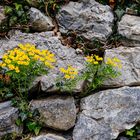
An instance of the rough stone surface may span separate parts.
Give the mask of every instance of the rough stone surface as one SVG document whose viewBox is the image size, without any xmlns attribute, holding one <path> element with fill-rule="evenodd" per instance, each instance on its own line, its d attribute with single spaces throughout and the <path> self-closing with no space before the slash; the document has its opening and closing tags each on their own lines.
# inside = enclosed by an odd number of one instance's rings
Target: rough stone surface
<svg viewBox="0 0 140 140">
<path fill-rule="evenodd" d="M 92 40 L 95 38 L 105 41 L 110 35 L 112 32 L 112 28 L 114 17 L 110 7 L 106 5 L 107 6 L 98 3 L 94 0 L 90 0 L 86 2 L 71 2 L 68 4 L 62 7 L 58 15 L 57 14 L 58 23 L 60 27 L 60 32 L 65 33 L 72 30 L 77 32 L 78 34 L 79 35 L 84 37 L 90 40 Z"/>
<path fill-rule="evenodd" d="M 0 6 L 0 25 L 3 21 L 4 20 L 6 19 L 6 15 L 4 13 L 4 7 L 2 6 Z"/>
<path fill-rule="evenodd" d="M 140 85 L 140 48 L 138 47 L 130 48 L 124 47 L 121 47 L 117 48 L 106 50 L 105 55 L 105 61 L 107 57 L 114 58 L 112 57 L 116 57 L 120 59 L 122 63 L 122 68 L 117 71 L 120 71 L 121 73 L 122 74 L 118 77 L 114 79 L 106 80 L 106 82 L 104 84 L 105 87 L 117 87 L 129 85 Z"/>
<path fill-rule="evenodd" d="M 11 133 L 15 133 L 20 134 L 22 132 L 22 128 L 17 127 L 17 125 L 15 123 L 16 119 L 17 121 L 18 115 L 18 109 L 11 106 L 11 102 L 9 101 L 1 103 L 0 104 L 0 138 L 5 135 Z"/>
<path fill-rule="evenodd" d="M 121 20 L 118 24 L 118 30 L 119 34 L 120 34 L 125 37 L 131 40 L 138 41 L 140 42 L 140 17 L 136 16 L 129 15 L 125 14 L 122 18 Z"/>
<path fill-rule="evenodd" d="M 40 113 L 42 122 L 46 125 L 45 126 L 58 130 L 64 130 L 64 131 L 69 129 L 73 127 L 75 123 L 76 115 L 76 109 L 73 97 L 53 96 L 46 99 L 38 100 L 33 100 L 31 103 L 31 109 L 38 109 Z"/>
<path fill-rule="evenodd" d="M 3 54 L 7 51 L 16 47 L 19 43 L 20 42 L 10 40 L 2 39 L 0 41 L 0 59 L 1 59 Z"/>
<path fill-rule="evenodd" d="M 56 65 L 55 63 L 55 68 L 49 72 L 50 73 L 46 76 L 43 76 L 39 77 L 35 80 L 34 85 L 35 87 L 40 81 L 41 90 L 45 92 L 52 92 L 58 90 L 55 86 L 56 80 L 58 77 L 59 74 L 60 76 L 59 69 L 61 67 L 67 67 L 67 65 L 71 65 L 76 68 L 77 68 L 79 72 L 83 70 L 84 66 L 84 58 L 81 54 L 77 55 L 75 50 L 73 48 L 69 48 L 65 46 L 62 45 L 60 40 L 55 36 L 53 36 L 53 32 L 47 32 L 37 33 L 31 34 L 23 33 L 16 31 L 14 35 L 12 36 L 11 36 L 10 40 L 0 40 L 0 59 L 5 51 L 6 53 L 6 50 L 11 49 L 17 46 L 18 43 L 31 43 L 37 46 L 37 48 L 42 49 L 47 49 L 51 51 L 51 52 L 55 54 L 57 61 Z M 74 90 L 75 92 L 79 92 L 82 91 L 83 87 L 83 82 L 79 82 L 82 84 L 78 84 L 76 88 Z"/>
<path fill-rule="evenodd" d="M 80 114 L 78 118 L 78 120 L 74 129 L 73 136 L 73 140 L 111 140 L 117 138 L 118 134 L 126 129 L 129 129 L 133 127 L 136 123 L 140 121 L 140 87 L 122 87 L 124 88 L 113 89 L 102 91 L 93 95 L 86 97 L 81 100 L 81 108 L 82 112 Z"/>
<path fill-rule="evenodd" d="M 44 135 L 46 134 L 35 137 L 29 139 L 31 140 L 66 140 L 64 137 L 53 134 L 49 133 L 48 134 Z"/>
<path fill-rule="evenodd" d="M 30 22 L 32 26 L 31 26 L 33 30 L 41 32 L 42 31 L 48 31 L 52 30 L 54 26 L 51 19 L 43 14 L 43 12 L 42 14 L 40 10 L 39 12 L 39 10 L 35 8 L 31 8 L 29 12 L 30 18 Z"/>
</svg>

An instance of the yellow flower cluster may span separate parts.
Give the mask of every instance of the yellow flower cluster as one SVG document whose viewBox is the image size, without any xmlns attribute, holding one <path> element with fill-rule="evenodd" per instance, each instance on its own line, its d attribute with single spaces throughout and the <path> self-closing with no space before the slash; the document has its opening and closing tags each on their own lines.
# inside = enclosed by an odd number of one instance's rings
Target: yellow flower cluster
<svg viewBox="0 0 140 140">
<path fill-rule="evenodd" d="M 116 57 L 112 58 L 107 58 L 106 64 L 113 66 L 113 67 L 122 68 L 121 60 Z"/>
<path fill-rule="evenodd" d="M 30 65 L 31 61 L 40 61 L 44 63 L 46 67 L 53 68 L 52 63 L 56 62 L 55 58 L 54 57 L 54 53 L 53 55 L 50 51 L 46 50 L 42 50 L 36 49 L 34 45 L 27 43 L 26 44 L 22 45 L 24 44 L 20 44 L 19 43 L 18 48 L 16 48 L 7 52 L 8 53 L 4 54 L 3 59 L 2 57 L 3 62 L 0 62 L 0 67 L 6 67 L 10 70 L 15 70 L 18 74 L 20 71 L 20 66 L 22 65 L 26 66 Z"/>
<path fill-rule="evenodd" d="M 60 72 L 64 74 L 64 78 L 67 79 L 74 79 L 77 74 L 78 76 L 78 72 L 77 69 L 73 68 L 75 67 L 70 66 L 69 65 L 67 69 L 63 68 L 60 68 Z"/>
<path fill-rule="evenodd" d="M 103 60 L 103 58 L 98 56 L 99 55 L 90 55 L 92 56 L 87 56 L 86 59 L 87 62 L 91 63 L 96 65 L 100 63 L 99 62 Z"/>
<path fill-rule="evenodd" d="M 27 43 L 27 44 L 24 45 L 20 44 L 19 43 L 19 47 L 23 50 L 27 52 L 25 53 L 28 53 L 29 57 L 30 57 L 35 60 L 38 60 L 44 63 L 47 67 L 52 68 L 53 68 L 53 67 L 52 63 L 56 62 L 56 60 L 54 56 L 54 54 L 47 50 L 40 50 L 35 48 L 35 46 Z"/>
</svg>

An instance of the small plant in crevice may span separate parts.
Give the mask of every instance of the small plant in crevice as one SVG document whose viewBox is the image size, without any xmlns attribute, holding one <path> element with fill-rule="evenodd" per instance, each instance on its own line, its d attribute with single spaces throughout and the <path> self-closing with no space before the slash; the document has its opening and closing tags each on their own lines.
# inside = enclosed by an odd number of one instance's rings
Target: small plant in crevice
<svg viewBox="0 0 140 140">
<path fill-rule="evenodd" d="M 78 70 L 70 65 L 66 68 L 66 69 L 62 67 L 59 69 L 62 75 L 57 79 L 57 83 L 56 85 L 59 89 L 61 92 L 66 91 L 70 93 L 72 93 L 72 92 L 74 89 L 77 83 L 80 79 L 78 78 L 80 78 L 78 74 Z"/>
<path fill-rule="evenodd" d="M 41 50 L 37 49 L 34 45 L 28 43 L 24 44 L 19 44 L 18 47 L 11 50 L 4 54 L 2 58 L 2 62 L 0 62 L 0 70 L 5 72 L 3 73 L 5 74 L 1 74 L 0 81 L 2 87 L 0 88 L 7 90 L 9 85 L 10 94 L 11 92 L 13 97 L 14 95 L 14 99 L 12 100 L 13 106 L 17 107 L 19 110 L 19 118 L 16 122 L 17 125 L 24 125 L 24 128 L 26 128 L 30 131 L 35 133 L 36 135 L 40 132 L 41 126 L 37 120 L 33 118 L 37 115 L 36 114 L 35 112 L 30 110 L 29 107 L 29 101 L 28 99 L 29 95 L 29 91 L 31 84 L 35 78 L 37 76 L 48 73 L 49 69 L 53 68 L 53 65 L 56 61 L 54 54 L 52 53 L 48 50 Z M 0 96 L 5 97 L 7 93 L 6 94 L 3 89 L 2 92 L 0 94 Z"/>
<path fill-rule="evenodd" d="M 139 123 L 132 128 L 121 133 L 116 140 L 121 140 L 121 138 L 129 140 L 139 140 L 140 138 L 140 124 Z"/>
<path fill-rule="evenodd" d="M 20 47 L 9 51 L 3 55 L 2 62 L 0 62 L 0 66 L 4 69 L 6 70 L 5 74 L 10 76 L 11 81 L 10 84 L 13 90 L 17 93 L 19 97 L 28 99 L 28 92 L 30 84 L 32 83 L 36 75 L 37 76 L 43 74 L 47 74 L 48 70 L 51 68 L 53 68 L 53 63 L 56 61 L 53 54 L 50 51 L 46 50 L 40 50 L 35 48 L 35 46 L 28 43 L 26 44 L 21 44 L 17 45 Z M 24 94 L 22 93 L 23 91 L 24 93 Z"/>
<path fill-rule="evenodd" d="M 85 67 L 82 72 L 81 75 L 78 75 L 78 73 L 76 69 L 70 66 L 69 65 L 68 69 L 60 68 L 60 70 L 64 75 L 64 77 L 59 79 L 57 83 L 60 88 L 60 90 L 66 90 L 73 91 L 75 87 L 80 80 L 82 80 L 86 81 L 85 87 L 86 85 L 86 87 L 82 94 L 84 95 L 88 94 L 98 88 L 108 79 L 115 78 L 120 75 L 120 72 L 117 70 L 120 69 L 122 66 L 121 61 L 117 58 L 116 57 L 112 58 L 107 58 L 107 60 L 105 61 L 103 61 L 103 58 L 98 56 L 99 55 L 92 55 L 86 57 Z"/>
<path fill-rule="evenodd" d="M 105 81 L 106 80 L 111 78 L 115 78 L 120 75 L 119 71 L 116 69 L 121 68 L 122 64 L 121 66 L 121 61 L 117 58 L 116 57 L 112 58 L 107 58 L 106 62 L 104 62 L 102 57 L 100 57 L 97 55 L 90 55 L 92 56 L 87 56 L 86 59 L 86 67 L 83 74 L 84 79 L 87 81 L 87 91 L 84 92 L 89 93 L 94 90 L 100 87 Z"/>
<path fill-rule="evenodd" d="M 23 126 L 24 130 L 25 128 L 24 133 L 31 132 L 35 134 L 36 135 L 38 135 L 42 127 L 42 125 L 40 121 L 39 122 L 40 117 L 39 112 L 36 110 L 31 110 L 29 106 L 29 103 L 26 101 L 25 100 L 13 99 L 12 102 L 13 106 L 17 107 L 19 111 L 19 117 L 16 121 L 16 125 L 19 126 Z"/>
</svg>

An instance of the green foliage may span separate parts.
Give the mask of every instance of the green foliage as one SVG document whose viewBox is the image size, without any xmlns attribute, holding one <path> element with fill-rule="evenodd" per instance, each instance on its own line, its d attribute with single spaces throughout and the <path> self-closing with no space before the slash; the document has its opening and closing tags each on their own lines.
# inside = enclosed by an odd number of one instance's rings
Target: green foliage
<svg viewBox="0 0 140 140">
<path fill-rule="evenodd" d="M 124 137 L 128 139 L 129 140 L 139 140 L 140 138 L 140 124 L 138 123 L 137 125 L 130 129 L 125 131 L 126 132 L 121 133 L 117 139 L 115 140 L 120 140 L 120 137 Z"/>
<path fill-rule="evenodd" d="M 103 84 L 105 80 L 112 78 L 115 78 L 121 74 L 118 71 L 119 68 L 121 68 L 121 63 L 119 59 L 114 57 L 115 58 L 107 58 L 106 62 L 104 62 L 102 57 L 100 57 L 97 55 L 86 56 L 85 68 L 82 73 L 81 75 L 77 75 L 78 73 L 72 66 L 68 67 L 68 69 L 60 68 L 60 70 L 64 75 L 60 78 L 59 79 L 56 86 L 60 88 L 61 92 L 63 90 L 71 92 L 74 90 L 78 82 L 82 81 L 80 80 L 86 81 L 86 89 L 83 94 L 85 95 L 88 94 L 94 90 L 98 88 Z"/>
<path fill-rule="evenodd" d="M 28 25 L 29 21 L 28 10 L 29 8 L 28 3 L 24 0 L 19 1 L 17 0 L 11 0 L 13 1 L 9 0 L 10 1 L 6 0 L 2 0 L 4 1 L 2 2 L 5 6 L 4 5 L 5 10 L 4 10 L 7 17 L 8 17 L 6 21 L 0 25 L 0 32 L 6 32 L 11 29 L 20 29 L 26 31 L 30 30 L 29 29 L 29 23 Z"/>
<path fill-rule="evenodd" d="M 2 100 L 4 100 L 2 101 L 7 100 L 14 96 L 14 95 L 9 88 L 10 87 L 1 87 L 3 86 L 0 81 L 0 86 L 1 84 L 0 89 L 0 102 Z"/>
<path fill-rule="evenodd" d="M 3 55 L 2 62 L 0 62 L 0 73 L 1 71 L 0 78 L 0 96 L 3 101 L 3 98 L 6 99 L 13 96 L 12 102 L 13 106 L 17 107 L 19 111 L 19 115 L 18 113 L 19 118 L 15 121 L 18 126 L 23 126 L 25 131 L 30 132 L 32 132 L 38 135 L 41 129 L 41 125 L 39 122 L 39 114 L 37 110 L 31 110 L 29 106 L 29 88 L 31 83 L 32 83 L 36 76 L 43 74 L 47 74 L 49 69 L 53 67 L 52 64 L 56 61 L 53 54 L 48 50 L 42 50 L 36 49 L 34 45 L 27 43 L 25 44 L 20 44 L 19 43 L 18 48 L 13 48 L 15 49 L 9 51 Z M 10 87 L 9 89 L 7 88 Z"/>
<path fill-rule="evenodd" d="M 15 49 L 10 51 L 3 56 L 3 62 L 0 63 L 1 67 L 7 69 L 5 73 L 5 74 L 9 76 L 11 81 L 10 84 L 10 85 L 14 92 L 18 94 L 21 98 L 23 98 L 27 99 L 28 97 L 28 92 L 29 88 L 35 77 L 42 74 L 46 74 L 50 67 L 52 67 L 51 63 L 55 61 L 54 57 L 53 59 L 53 54 L 52 54 L 47 50 L 45 50 L 41 51 L 35 48 L 36 47 L 30 44 L 24 44 L 26 45 L 19 44 L 19 47 L 21 48 L 15 48 Z M 44 57 L 47 57 L 45 60 Z M 43 58 L 43 62 L 42 60 Z"/>
<path fill-rule="evenodd" d="M 27 125 L 28 128 L 31 133 L 32 131 L 36 134 L 34 135 L 38 135 L 41 129 L 41 126 L 37 123 L 33 121 L 34 122 L 28 122 Z"/>
<path fill-rule="evenodd" d="M 87 62 L 86 67 L 83 74 L 84 79 L 87 81 L 87 91 L 86 89 L 85 93 L 88 93 L 98 88 L 103 84 L 105 80 L 112 78 L 115 78 L 121 74 L 114 68 L 115 67 L 109 64 L 104 63 L 106 62 L 101 62 L 98 64 L 88 63 Z"/>
<path fill-rule="evenodd" d="M 63 77 L 64 78 L 61 77 L 57 78 L 56 83 L 56 87 L 62 92 L 67 92 L 71 94 L 72 94 L 73 91 L 76 87 L 77 83 L 81 80 L 82 80 L 82 77 L 78 75 L 77 76 L 76 75 L 74 79 L 67 79 Z"/>
<path fill-rule="evenodd" d="M 29 105 L 29 103 L 25 100 L 22 99 L 21 101 L 20 98 L 16 98 L 18 99 L 14 99 L 12 100 L 13 106 L 17 107 L 19 110 L 19 117 L 16 121 L 16 124 L 19 126 L 24 126 L 24 129 L 26 129 L 26 131 L 32 132 L 36 135 L 38 135 L 42 127 L 40 123 L 39 122 L 39 114 L 37 110 L 30 110 Z"/>
<path fill-rule="evenodd" d="M 1 140 L 16 140 L 20 138 L 20 136 L 19 136 L 15 133 L 10 133 L 12 134 L 8 134 L 2 137 Z"/>
<path fill-rule="evenodd" d="M 134 136 L 135 130 L 131 129 L 126 131 L 126 135 L 131 137 Z"/>
<path fill-rule="evenodd" d="M 74 89 L 77 83 L 80 79 L 79 78 L 77 69 L 73 67 L 70 65 L 66 68 L 68 69 L 66 69 L 62 67 L 60 69 L 61 74 L 62 72 L 62 76 L 57 79 L 56 84 L 57 82 L 56 86 L 60 89 L 61 92 L 66 91 L 71 93 Z"/>
</svg>

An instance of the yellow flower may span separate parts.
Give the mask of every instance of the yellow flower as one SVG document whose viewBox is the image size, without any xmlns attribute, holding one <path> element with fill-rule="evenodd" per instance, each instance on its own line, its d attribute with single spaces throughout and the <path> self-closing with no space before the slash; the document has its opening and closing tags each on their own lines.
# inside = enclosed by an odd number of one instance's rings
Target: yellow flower
<svg viewBox="0 0 140 140">
<path fill-rule="evenodd" d="M 18 44 L 18 45 L 21 50 L 26 51 L 28 49 L 22 44 Z"/>
<path fill-rule="evenodd" d="M 51 58 L 50 56 L 46 56 L 45 59 L 51 62 L 56 62 L 55 58 Z"/>
<path fill-rule="evenodd" d="M 64 78 L 68 79 L 72 78 L 68 75 L 65 75 Z"/>
<path fill-rule="evenodd" d="M 42 50 L 41 52 L 41 56 L 42 54 L 43 56 L 47 55 L 48 51 L 49 50 Z"/>
<path fill-rule="evenodd" d="M 11 64 L 11 60 L 9 59 L 5 59 L 5 63 L 9 64 L 10 62 Z"/>
<path fill-rule="evenodd" d="M 2 67 L 2 62 L 0 62 L 0 67 Z"/>
<path fill-rule="evenodd" d="M 120 63 L 122 61 L 116 57 L 115 58 L 114 56 L 113 61 L 116 62 Z"/>
<path fill-rule="evenodd" d="M 53 67 L 48 61 L 45 61 L 45 65 L 50 68 L 54 68 Z"/>
<path fill-rule="evenodd" d="M 34 52 L 40 55 L 41 53 L 42 52 L 38 49 L 35 49 Z"/>
<path fill-rule="evenodd" d="M 17 64 L 22 65 L 23 63 L 23 61 L 17 61 Z"/>
<path fill-rule="evenodd" d="M 8 55 L 6 54 L 1 58 L 6 59 L 8 58 Z"/>
<path fill-rule="evenodd" d="M 98 64 L 100 63 L 98 62 L 103 60 L 103 58 L 98 56 L 99 55 L 90 55 L 92 56 L 87 56 L 86 58 L 86 62 L 97 65 Z"/>
<path fill-rule="evenodd" d="M 74 79 L 75 77 L 76 76 L 71 76 L 71 79 Z"/>
<path fill-rule="evenodd" d="M 30 62 L 27 61 L 23 62 L 23 65 L 27 65 L 26 66 L 30 64 L 28 63 Z"/>
<path fill-rule="evenodd" d="M 38 60 L 39 60 L 40 56 L 38 55 L 34 55 L 33 59 Z"/>
<path fill-rule="evenodd" d="M 29 52 L 30 57 L 31 56 L 34 56 L 34 53 L 33 52 Z"/>
<path fill-rule="evenodd" d="M 59 69 L 61 73 L 65 74 L 64 75 L 64 78 L 67 79 L 74 79 L 75 77 L 78 73 L 78 71 L 73 67 L 72 66 L 68 66 L 68 68 L 66 69 L 62 67 Z"/>
<path fill-rule="evenodd" d="M 94 61 L 93 64 L 95 64 L 95 65 L 99 64 L 98 61 Z"/>
<path fill-rule="evenodd" d="M 98 61 L 102 61 L 103 59 L 104 58 L 97 56 L 99 55 L 94 55 L 94 56 L 97 62 Z"/>
<path fill-rule="evenodd" d="M 20 71 L 18 67 L 15 68 L 16 73 L 19 73 Z"/>
<path fill-rule="evenodd" d="M 40 56 L 40 61 L 45 61 L 45 58 L 41 57 Z"/>
<path fill-rule="evenodd" d="M 18 48 L 14 48 L 13 50 L 7 51 L 7 53 L 5 53 L 2 59 L 3 61 L 3 63 L 0 63 L 0 67 L 6 67 L 6 65 L 9 70 L 14 70 L 14 68 L 17 73 L 19 72 L 18 66 L 17 68 L 16 65 L 23 65 L 27 66 L 31 63 L 33 63 L 31 62 L 37 63 L 37 61 L 39 61 L 38 64 L 43 64 L 49 68 L 53 68 L 52 62 L 53 64 L 56 61 L 54 57 L 54 53 L 53 55 L 50 51 L 46 50 L 42 50 L 41 52 L 38 48 L 37 50 L 34 45 L 28 43 L 24 44 L 20 44 L 19 43 Z"/>
<path fill-rule="evenodd" d="M 110 65 L 114 67 L 121 68 L 122 67 L 121 60 L 115 57 L 113 58 L 107 58 L 106 64 Z"/>
<path fill-rule="evenodd" d="M 15 68 L 15 66 L 11 64 L 9 64 L 8 67 L 10 70 L 14 70 Z"/>
<path fill-rule="evenodd" d="M 9 58 L 14 61 L 15 61 L 15 57 L 13 55 L 9 55 Z"/>
<path fill-rule="evenodd" d="M 61 71 L 59 72 L 66 73 L 66 70 L 63 68 L 58 69 Z"/>
<path fill-rule="evenodd" d="M 2 62 L 1 67 L 6 67 L 6 65 L 7 64 L 3 63 Z"/>
</svg>

